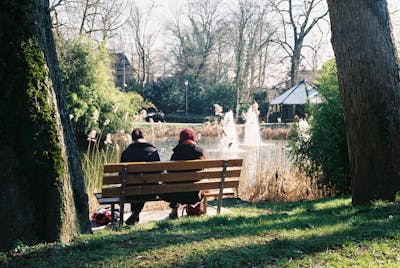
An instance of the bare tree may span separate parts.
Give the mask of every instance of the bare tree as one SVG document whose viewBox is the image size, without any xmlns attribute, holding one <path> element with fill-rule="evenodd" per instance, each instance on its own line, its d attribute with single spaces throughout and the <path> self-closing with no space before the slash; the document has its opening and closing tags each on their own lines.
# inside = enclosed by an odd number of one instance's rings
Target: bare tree
<svg viewBox="0 0 400 268">
<path fill-rule="evenodd" d="M 139 7 L 133 3 L 130 10 L 130 14 L 128 20 L 128 30 L 132 38 L 134 48 L 132 52 L 133 59 L 132 64 L 134 64 L 134 70 L 142 88 L 145 88 L 149 81 L 150 77 L 152 62 L 152 48 L 156 38 L 156 33 L 150 33 L 149 29 L 150 25 L 151 17 L 153 9 L 156 7 L 154 2 L 152 1 L 150 6 L 145 10 Z"/>
<path fill-rule="evenodd" d="M 304 59 L 311 68 L 312 71 L 317 71 L 319 66 L 320 66 L 320 59 L 322 48 L 323 50 L 324 36 L 322 35 L 320 35 L 320 37 L 312 41 L 310 45 L 304 45 L 304 48 L 308 48 L 311 52 L 311 54 L 310 58 L 304 57 Z"/>
<path fill-rule="evenodd" d="M 236 89 L 236 117 L 239 117 L 239 105 L 243 98 L 249 102 L 251 97 L 251 90 L 258 81 L 257 87 L 261 87 L 264 82 L 267 65 L 269 61 L 269 46 L 275 31 L 268 22 L 269 5 L 265 5 L 253 0 L 239 0 L 235 8 L 232 13 L 232 28 L 234 59 L 234 81 Z"/>
<path fill-rule="evenodd" d="M 126 16 L 125 12 L 127 4 L 127 0 L 118 0 L 114 1 L 100 0 L 74 0 L 70 1 L 60 0 L 53 0 L 50 5 L 50 9 L 54 28 L 59 35 L 63 30 L 65 34 L 73 36 L 86 34 L 99 41 L 111 38 L 115 36 L 118 29 L 124 25 L 126 21 Z"/>
<path fill-rule="evenodd" d="M 352 184 L 353 204 L 364 204 L 374 200 L 380 199 L 393 201 L 400 188 L 400 141 L 399 137 L 400 129 L 400 76 L 396 50 L 392 40 L 391 27 L 386 0 L 348 0 L 344 1 L 336 0 L 328 0 L 329 9 L 332 28 L 332 42 L 336 57 L 340 90 L 344 105 L 346 127 Z"/>
<path fill-rule="evenodd" d="M 177 63 L 178 71 L 183 76 L 189 76 L 196 80 L 203 75 L 207 68 L 211 55 L 215 52 L 216 46 L 216 41 L 219 35 L 222 18 L 218 12 L 220 2 L 215 0 L 208 0 L 204 1 L 200 0 L 193 0 L 188 3 L 187 8 L 187 12 L 184 18 L 187 22 L 186 26 L 182 22 L 182 18 L 178 18 L 172 23 L 168 27 L 178 42 L 177 46 L 172 52 L 175 57 Z"/>
<path fill-rule="evenodd" d="M 127 21 L 124 17 L 124 12 L 127 7 L 127 3 L 124 1 L 104 1 L 100 7 L 100 12 L 98 26 L 98 30 L 101 34 L 102 40 L 109 39 L 117 35 L 117 30 L 123 26 Z"/>
<path fill-rule="evenodd" d="M 223 20 L 219 22 L 219 32 L 218 36 L 215 40 L 215 48 L 213 53 L 210 58 L 210 69 L 213 71 L 210 71 L 208 76 L 212 79 L 214 83 L 218 83 L 225 82 L 230 80 L 229 75 L 233 61 L 231 55 L 231 29 L 229 25 L 229 20 Z"/>
<path fill-rule="evenodd" d="M 49 7 L 50 13 L 52 20 L 52 28 L 55 29 L 55 32 L 58 36 L 60 33 L 60 26 L 62 25 L 60 20 L 59 17 L 59 13 L 58 11 L 63 4 L 64 4 L 64 0 L 52 0 Z"/>
<path fill-rule="evenodd" d="M 260 88 L 264 86 L 265 75 L 266 69 L 271 59 L 269 53 L 271 46 L 271 41 L 275 34 L 275 30 L 269 22 L 268 17 L 269 9 L 269 5 L 258 5 L 257 11 L 251 22 L 247 40 L 248 40 L 245 59 L 243 76 L 244 86 L 244 90 L 246 93 L 248 100 L 251 100 L 252 91 L 255 87 Z"/>
<path fill-rule="evenodd" d="M 80 3 L 77 4 L 79 4 L 83 7 L 79 29 L 79 35 L 86 34 L 90 34 L 93 30 L 94 32 L 94 26 L 96 19 L 96 18 L 99 14 L 98 10 L 101 2 L 101 0 L 84 0 Z"/>
<path fill-rule="evenodd" d="M 237 119 L 239 115 L 239 108 L 241 97 L 241 89 L 244 85 L 242 76 L 243 70 L 243 63 L 245 55 L 246 37 L 246 33 L 252 18 L 255 14 L 256 10 L 256 6 L 252 2 L 243 0 L 239 0 L 238 3 L 237 10 L 233 12 L 234 38 L 233 45 L 235 57 L 235 62 L 234 81 L 236 89 L 236 109 L 235 114 Z"/>
<path fill-rule="evenodd" d="M 327 16 L 328 12 L 324 7 L 323 0 L 272 0 L 271 2 L 281 21 L 280 25 L 282 28 L 282 32 L 279 39 L 275 40 L 285 52 L 290 61 L 290 86 L 293 86 L 296 82 L 302 55 L 302 50 L 306 36 L 310 33 L 313 28 L 317 26 L 319 22 Z"/>
</svg>

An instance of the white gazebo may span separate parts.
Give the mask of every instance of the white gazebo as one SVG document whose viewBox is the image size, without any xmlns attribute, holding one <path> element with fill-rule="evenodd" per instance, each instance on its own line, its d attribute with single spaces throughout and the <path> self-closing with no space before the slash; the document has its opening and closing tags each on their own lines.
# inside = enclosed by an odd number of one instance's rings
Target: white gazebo
<svg viewBox="0 0 400 268">
<path fill-rule="evenodd" d="M 275 110 L 278 110 L 281 114 L 281 118 L 282 122 L 291 122 L 296 115 L 300 117 L 304 117 L 304 105 L 308 103 L 321 103 L 322 100 L 318 92 L 316 87 L 311 83 L 303 80 L 270 102 L 270 105 L 274 106 Z"/>
</svg>

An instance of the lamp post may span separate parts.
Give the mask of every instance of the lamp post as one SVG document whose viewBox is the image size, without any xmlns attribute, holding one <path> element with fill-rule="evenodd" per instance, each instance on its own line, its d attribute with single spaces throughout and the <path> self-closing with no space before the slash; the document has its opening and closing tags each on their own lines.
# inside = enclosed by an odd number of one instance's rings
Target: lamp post
<svg viewBox="0 0 400 268">
<path fill-rule="evenodd" d="M 125 65 L 125 54 L 123 54 L 123 91 L 126 92 L 126 80 Z"/>
<path fill-rule="evenodd" d="M 189 83 L 188 80 L 185 80 L 184 84 L 185 86 L 185 112 L 187 116 L 188 113 L 188 87 Z"/>
</svg>

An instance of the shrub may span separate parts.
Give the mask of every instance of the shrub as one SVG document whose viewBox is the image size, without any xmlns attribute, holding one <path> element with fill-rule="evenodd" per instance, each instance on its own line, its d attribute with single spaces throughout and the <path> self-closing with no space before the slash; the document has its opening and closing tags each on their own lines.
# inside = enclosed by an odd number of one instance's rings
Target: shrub
<svg viewBox="0 0 400 268">
<path fill-rule="evenodd" d="M 99 132 L 105 122 L 109 122 L 107 129 L 108 132 L 116 132 L 121 128 L 128 132 L 131 128 L 128 118 L 136 114 L 144 107 L 149 107 L 153 105 L 146 103 L 138 93 L 134 92 L 121 92 L 114 84 L 111 67 L 110 58 L 104 43 L 98 46 L 89 37 L 81 37 L 71 42 L 65 41 L 60 47 L 60 67 L 63 74 L 63 78 L 66 89 L 67 108 L 69 113 L 73 119 L 73 126 L 78 136 L 82 137 L 92 130 Z"/>
<path fill-rule="evenodd" d="M 235 106 L 235 90 L 232 84 L 226 83 L 219 83 L 215 84 L 206 81 L 200 82 L 189 79 L 187 87 L 188 111 L 191 114 L 214 114 L 213 104 L 219 104 L 226 110 L 233 109 Z M 186 110 L 186 87 L 183 80 L 176 77 L 164 77 L 150 83 L 143 92 L 143 96 L 154 104 L 158 109 L 163 111 L 166 115 Z"/>
<path fill-rule="evenodd" d="M 216 121 L 218 117 L 214 116 L 205 114 L 190 114 L 186 115 L 185 113 L 176 113 L 172 114 L 166 114 L 165 117 L 166 122 L 177 123 L 203 123 L 209 121 Z"/>
<path fill-rule="evenodd" d="M 350 189 L 349 163 L 344 118 L 344 112 L 338 86 L 336 63 L 333 59 L 323 65 L 320 78 L 317 81 L 319 92 L 324 100 L 323 103 L 315 105 L 310 107 L 311 117 L 309 118 L 310 128 L 306 130 L 302 130 L 298 123 L 293 126 L 289 132 L 289 152 L 295 165 L 303 172 L 317 180 L 319 184 L 333 188 L 339 193 L 348 193 Z"/>
</svg>

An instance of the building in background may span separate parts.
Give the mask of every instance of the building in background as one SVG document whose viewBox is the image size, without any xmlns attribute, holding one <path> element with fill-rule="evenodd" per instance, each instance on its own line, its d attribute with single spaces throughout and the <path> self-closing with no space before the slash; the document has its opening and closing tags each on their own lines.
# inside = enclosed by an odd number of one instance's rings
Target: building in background
<svg viewBox="0 0 400 268">
<path fill-rule="evenodd" d="M 292 122 L 295 117 L 301 118 L 305 118 L 305 111 L 304 106 L 309 103 L 314 104 L 321 103 L 322 101 L 316 87 L 311 83 L 303 80 L 270 102 L 270 107 L 272 108 L 269 114 L 269 123 L 275 123 L 280 121 L 283 123 Z"/>
<path fill-rule="evenodd" d="M 113 72 L 115 84 L 118 87 L 123 91 L 128 91 L 128 85 L 133 83 L 132 82 L 134 81 L 135 77 L 134 69 L 133 67 L 124 53 L 120 52 L 112 52 L 111 55 L 111 61 Z"/>
</svg>

